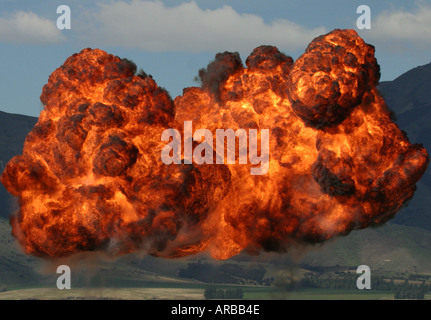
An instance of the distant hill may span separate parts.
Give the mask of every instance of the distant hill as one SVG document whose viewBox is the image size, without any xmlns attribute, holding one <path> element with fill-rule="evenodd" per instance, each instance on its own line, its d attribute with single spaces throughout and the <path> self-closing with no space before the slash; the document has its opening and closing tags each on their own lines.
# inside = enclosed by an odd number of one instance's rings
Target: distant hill
<svg viewBox="0 0 431 320">
<path fill-rule="evenodd" d="M 409 71 L 392 81 L 388 81 L 380 83 L 379 88 L 388 106 L 395 112 L 397 119 L 397 124 L 408 133 L 409 139 L 413 142 L 421 143 L 429 150 L 431 150 L 431 63 L 417 67 Z"/>
<path fill-rule="evenodd" d="M 399 127 L 406 132 L 409 138 L 412 143 L 422 143 L 431 156 L 431 63 L 417 67 L 403 74 L 394 80 L 380 83 L 379 88 L 386 102 L 391 110 L 395 113 Z M 429 166 L 423 177 L 417 184 L 417 190 L 414 197 L 407 206 L 396 215 L 393 222 L 405 225 L 418 226 L 431 231 L 431 212 L 428 207 L 431 203 L 431 170 Z"/>
<path fill-rule="evenodd" d="M 300 263 L 305 266 L 318 266 L 322 267 L 335 266 L 358 266 L 362 264 L 366 264 L 373 270 L 390 270 L 393 272 L 417 272 L 429 274 L 431 270 L 431 232 L 422 228 L 397 224 L 392 221 L 381 226 L 368 228 L 361 230 L 355 230 L 346 236 L 333 239 L 321 245 L 309 248 L 303 256 Z"/>
<path fill-rule="evenodd" d="M 4 165 L 14 156 L 22 153 L 22 149 L 24 141 L 26 136 L 32 129 L 36 123 L 38 119 L 34 117 L 16 114 L 12 114 L 0 111 L 0 159 Z"/>
<path fill-rule="evenodd" d="M 37 118 L 18 114 L 12 114 L 0 111 L 0 166 L 2 171 L 9 160 L 16 155 L 22 154 L 23 144 L 26 136 L 37 122 Z M 13 200 L 2 184 L 0 184 L 0 217 L 8 217 L 10 212 L 13 210 Z"/>
</svg>

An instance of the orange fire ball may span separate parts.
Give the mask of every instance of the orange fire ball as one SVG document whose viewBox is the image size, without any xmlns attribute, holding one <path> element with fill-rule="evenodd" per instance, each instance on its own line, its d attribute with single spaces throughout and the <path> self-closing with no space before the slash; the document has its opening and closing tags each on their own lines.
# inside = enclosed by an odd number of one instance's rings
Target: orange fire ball
<svg viewBox="0 0 431 320">
<path fill-rule="evenodd" d="M 135 64 L 97 49 L 86 49 L 68 58 L 63 65 L 53 72 L 43 89 L 41 100 L 45 106 L 36 125 L 26 138 L 22 154 L 11 159 L 1 177 L 2 184 L 19 200 L 19 211 L 11 217 L 13 233 L 28 254 L 58 257 L 84 251 L 104 251 L 117 256 L 140 250 L 161 257 L 179 257 L 206 251 L 218 259 L 226 259 L 242 252 L 256 254 L 262 250 L 282 252 L 299 243 L 316 243 L 372 225 L 383 223 L 393 217 L 414 194 L 416 182 L 421 178 L 428 164 L 428 154 L 421 145 L 412 144 L 392 120 L 390 112 L 378 90 L 379 67 L 374 56 L 374 47 L 366 43 L 352 30 L 336 30 L 313 40 L 296 63 L 273 46 L 262 46 L 255 49 L 243 64 L 238 54 L 228 52 L 217 54 L 215 60 L 199 72 L 201 87 L 185 88 L 182 96 L 173 99 L 149 76 L 136 70 Z M 174 129 L 183 136 L 185 121 L 193 121 L 193 128 L 207 129 L 215 138 L 217 129 L 269 131 L 269 162 L 266 174 L 252 175 L 249 170 L 255 166 L 250 160 L 239 162 L 239 136 L 234 144 L 225 143 L 223 157 L 234 149 L 236 162 L 226 161 L 210 164 L 184 163 L 184 146 L 181 150 L 181 164 L 164 164 L 161 155 L 168 142 L 160 138 L 165 129 Z M 204 148 L 205 152 L 213 152 L 214 159 L 221 154 L 214 149 Z M 187 141 L 194 148 L 204 141 Z"/>
</svg>

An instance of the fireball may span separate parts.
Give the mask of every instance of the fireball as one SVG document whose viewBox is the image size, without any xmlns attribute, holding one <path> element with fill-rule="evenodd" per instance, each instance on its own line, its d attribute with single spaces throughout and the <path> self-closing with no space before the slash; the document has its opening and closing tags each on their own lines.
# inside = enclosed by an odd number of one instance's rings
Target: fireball
<svg viewBox="0 0 431 320">
<path fill-rule="evenodd" d="M 116 255 L 139 251 L 162 257 L 179 257 L 206 251 L 217 259 L 227 259 L 242 252 L 256 254 L 263 250 L 282 252 L 299 243 L 315 243 L 388 221 L 413 197 L 416 184 L 428 166 L 428 154 L 421 145 L 413 144 L 391 119 L 391 114 L 377 88 L 380 73 L 372 45 L 367 44 L 352 30 L 335 30 L 312 40 L 302 56 L 295 61 L 272 46 L 261 46 L 253 50 L 244 65 L 237 53 L 227 52 L 217 54 L 214 61 L 199 72 L 201 86 L 184 89 L 183 95 L 174 99 L 149 76 L 142 72 L 137 73 L 135 64 L 97 49 L 86 49 L 68 58 L 50 77 L 42 92 L 41 98 L 44 108 L 36 125 L 26 138 L 22 154 L 11 159 L 1 177 L 2 183 L 19 201 L 19 211 L 11 217 L 12 232 L 27 253 L 44 257 L 65 256 L 84 251 L 103 251 Z M 235 136 L 235 145 L 227 143 L 219 149 L 206 147 L 204 152 L 227 161 L 200 164 L 185 158 L 184 144 L 180 150 L 180 163 L 164 164 L 160 155 L 168 142 L 160 138 L 166 129 L 175 129 L 184 137 L 184 124 L 191 122 L 196 129 L 206 129 L 216 138 L 218 129 L 244 130 L 247 134 L 257 132 L 257 154 L 267 147 L 270 152 L 266 174 L 252 175 L 249 171 L 257 165 L 251 157 L 241 161 L 241 136 Z M 192 139 L 189 143 L 195 148 L 205 142 Z M 268 140 L 263 139 L 262 132 L 268 132 Z"/>
</svg>

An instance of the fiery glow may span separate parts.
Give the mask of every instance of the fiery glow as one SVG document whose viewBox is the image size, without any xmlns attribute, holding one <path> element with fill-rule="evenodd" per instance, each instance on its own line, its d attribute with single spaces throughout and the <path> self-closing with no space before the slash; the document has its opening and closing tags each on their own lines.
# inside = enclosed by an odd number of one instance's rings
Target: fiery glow
<svg viewBox="0 0 431 320">
<path fill-rule="evenodd" d="M 422 146 L 412 144 L 393 122 L 386 105 L 378 91 L 379 67 L 374 57 L 374 47 L 365 43 L 353 30 L 335 30 L 313 40 L 296 63 L 273 46 L 262 46 L 255 49 L 243 64 L 237 53 L 220 53 L 208 67 L 200 71 L 201 87 L 188 88 L 174 100 L 145 73 L 137 73 L 133 63 L 98 50 L 87 49 L 68 58 L 62 66 L 53 72 L 43 90 L 41 100 L 45 107 L 36 125 L 26 138 L 23 153 L 10 161 L 2 175 L 2 184 L 19 199 L 20 209 L 11 219 L 14 235 L 29 254 L 44 256 L 63 256 L 82 251 L 102 250 L 114 254 L 123 254 L 140 250 L 159 256 L 176 257 L 207 251 L 216 259 L 226 259 L 244 251 L 255 254 L 262 250 L 283 251 L 297 243 L 318 242 L 362 228 L 387 221 L 413 196 L 416 184 L 428 165 L 428 155 Z M 269 171 L 263 175 L 250 175 L 251 163 L 243 164 L 235 164 L 163 164 L 160 153 L 167 142 L 160 138 L 166 128 L 174 128 L 183 133 L 184 121 L 193 121 L 193 128 L 208 128 L 215 138 L 217 129 L 269 129 Z"/>
</svg>

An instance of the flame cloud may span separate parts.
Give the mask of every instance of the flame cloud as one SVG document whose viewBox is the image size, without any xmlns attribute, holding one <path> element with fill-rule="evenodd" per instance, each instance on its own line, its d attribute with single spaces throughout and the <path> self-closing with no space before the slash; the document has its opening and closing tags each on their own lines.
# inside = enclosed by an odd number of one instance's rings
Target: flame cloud
<svg viewBox="0 0 431 320">
<path fill-rule="evenodd" d="M 9 192 L 19 199 L 19 211 L 11 217 L 12 232 L 29 255 L 58 257 L 84 251 L 103 251 L 116 255 L 139 251 L 162 257 L 177 257 L 208 251 L 215 259 L 226 259 L 242 252 L 256 254 L 263 250 L 281 252 L 298 243 L 316 243 L 391 219 L 414 194 L 416 182 L 421 178 L 428 164 L 428 154 L 421 145 L 413 144 L 391 119 L 391 114 L 377 89 L 380 73 L 372 45 L 367 44 L 352 30 L 337 29 L 312 41 L 297 62 L 272 46 L 260 46 L 253 51 L 243 64 L 237 53 L 226 52 L 217 54 L 214 61 L 198 72 L 203 85 L 184 89 L 183 95 L 173 99 L 149 76 L 136 70 L 135 64 L 97 49 L 86 49 L 68 58 L 63 65 L 53 72 L 43 89 L 41 100 L 45 106 L 36 125 L 26 138 L 22 155 L 15 156 L 8 164 L 0 179 Z M 207 128 L 216 137 L 216 129 L 269 129 L 269 171 L 264 175 L 250 175 L 251 164 L 163 164 L 160 155 L 167 142 L 160 139 L 166 128 L 174 128 L 183 133 L 184 121 L 193 121 L 193 128 Z"/>
</svg>

